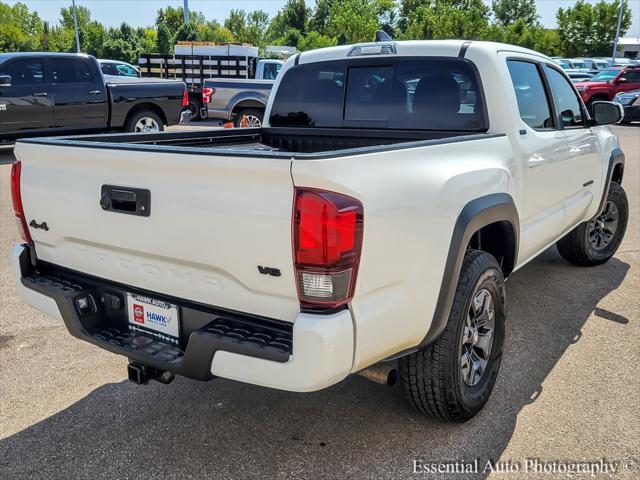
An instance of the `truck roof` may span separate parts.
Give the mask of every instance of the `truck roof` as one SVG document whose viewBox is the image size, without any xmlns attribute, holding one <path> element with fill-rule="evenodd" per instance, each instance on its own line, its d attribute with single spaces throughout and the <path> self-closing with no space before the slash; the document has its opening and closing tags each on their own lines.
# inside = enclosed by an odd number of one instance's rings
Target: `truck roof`
<svg viewBox="0 0 640 480">
<path fill-rule="evenodd" d="M 89 55 L 81 53 L 71 53 L 49 52 L 8 52 L 4 53 L 0 53 L 0 63 L 10 58 L 23 57 L 39 57 L 43 58 L 48 57 L 81 57 L 88 58 Z"/>
<path fill-rule="evenodd" d="M 379 55 L 400 56 L 457 56 L 467 48 L 473 48 L 474 51 L 481 50 L 486 54 L 490 54 L 505 51 L 534 55 L 552 61 L 549 57 L 533 50 L 513 45 L 495 42 L 460 40 L 413 40 L 409 41 L 395 41 L 362 43 L 324 48 L 301 53 L 298 58 L 298 63 L 308 63 L 343 59 L 349 55 L 354 49 L 366 47 L 374 48 L 386 45 L 394 47 L 396 53 L 366 54 L 361 55 L 374 57 Z"/>
</svg>

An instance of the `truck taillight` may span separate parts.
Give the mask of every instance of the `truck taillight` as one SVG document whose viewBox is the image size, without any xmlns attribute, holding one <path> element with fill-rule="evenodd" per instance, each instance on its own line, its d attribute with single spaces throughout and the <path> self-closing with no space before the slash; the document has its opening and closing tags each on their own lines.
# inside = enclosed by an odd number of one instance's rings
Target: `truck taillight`
<svg viewBox="0 0 640 480">
<path fill-rule="evenodd" d="M 33 245 L 33 242 L 27 224 L 21 197 L 21 187 L 20 183 L 21 175 L 21 161 L 15 161 L 12 166 L 11 175 L 11 193 L 12 203 L 17 225 L 21 238 L 26 242 Z"/>
<path fill-rule="evenodd" d="M 203 103 L 207 104 L 212 102 L 211 101 L 211 97 L 215 94 L 215 89 L 211 87 L 203 87 L 202 90 Z"/>
<path fill-rule="evenodd" d="M 184 92 L 183 93 L 182 103 L 182 107 L 188 107 L 189 103 L 189 94 L 187 89 L 185 88 Z"/>
<path fill-rule="evenodd" d="M 312 309 L 334 309 L 347 303 L 352 299 L 355 289 L 363 238 L 363 206 L 357 199 L 338 193 L 315 189 L 296 188 L 294 196 L 293 233 L 294 260 L 299 301 L 303 308 Z"/>
</svg>

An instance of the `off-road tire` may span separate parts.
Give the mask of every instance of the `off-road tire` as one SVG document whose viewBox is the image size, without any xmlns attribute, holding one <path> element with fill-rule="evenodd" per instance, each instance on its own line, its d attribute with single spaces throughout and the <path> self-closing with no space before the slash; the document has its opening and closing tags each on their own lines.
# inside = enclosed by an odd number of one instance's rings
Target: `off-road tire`
<svg viewBox="0 0 640 480">
<path fill-rule="evenodd" d="M 486 403 L 493 389 L 501 362 L 504 334 L 506 310 L 506 301 L 503 275 L 495 258 L 486 252 L 475 250 L 468 250 L 464 259 L 450 314 L 444 330 L 435 342 L 413 353 L 399 359 L 400 377 L 409 401 L 421 412 L 442 421 L 453 422 L 465 422 L 478 413 Z M 487 365 L 478 383 L 474 386 L 469 386 L 463 381 L 461 368 L 462 340 L 466 320 L 474 295 L 483 288 L 491 294 L 494 307 L 494 337 Z"/>
<path fill-rule="evenodd" d="M 590 221 L 584 222 L 579 225 L 556 243 L 558 251 L 563 258 L 572 264 L 580 266 L 595 266 L 606 262 L 615 254 L 621 243 L 625 233 L 628 221 L 628 202 L 626 194 L 622 186 L 616 182 L 611 182 L 607 198 L 607 202 L 612 202 L 617 209 L 618 217 L 618 222 L 616 230 L 612 240 L 604 249 L 600 250 L 595 249 L 591 244 L 589 238 Z M 600 218 L 602 211 L 597 218 Z"/>
</svg>

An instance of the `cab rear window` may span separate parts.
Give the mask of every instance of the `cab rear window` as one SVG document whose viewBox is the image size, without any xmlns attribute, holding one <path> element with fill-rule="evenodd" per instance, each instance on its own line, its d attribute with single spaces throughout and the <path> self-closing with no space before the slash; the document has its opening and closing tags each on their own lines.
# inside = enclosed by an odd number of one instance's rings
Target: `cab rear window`
<svg viewBox="0 0 640 480">
<path fill-rule="evenodd" d="M 270 116 L 270 125 L 284 127 L 337 127 L 472 131 L 483 131 L 487 129 L 486 113 L 479 81 L 475 70 L 467 60 L 453 58 L 418 57 L 420 58 L 386 59 L 378 63 L 371 59 L 363 59 L 333 62 L 321 62 L 293 67 L 286 72 L 276 93 Z"/>
</svg>

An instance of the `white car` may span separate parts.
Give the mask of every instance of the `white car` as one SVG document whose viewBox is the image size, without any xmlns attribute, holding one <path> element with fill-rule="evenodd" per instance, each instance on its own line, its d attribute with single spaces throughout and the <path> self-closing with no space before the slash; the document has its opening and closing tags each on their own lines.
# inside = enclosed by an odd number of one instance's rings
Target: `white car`
<svg viewBox="0 0 640 480">
<path fill-rule="evenodd" d="M 616 137 L 606 125 L 621 120 L 621 105 L 595 101 L 591 118 L 567 75 L 549 57 L 513 45 L 449 40 L 366 43 L 305 52 L 288 59 L 274 83 L 261 128 L 20 140 L 16 145 L 12 184 L 15 214 L 23 239 L 10 256 L 14 278 L 22 298 L 36 309 L 64 322 L 72 335 L 129 359 L 128 377 L 136 383 L 171 381 L 175 373 L 203 381 L 221 377 L 284 390 L 307 392 L 323 389 L 357 373 L 388 384 L 399 378 L 416 409 L 445 421 L 466 421 L 480 411 L 493 389 L 502 358 L 507 310 L 504 280 L 554 243 L 568 262 L 587 267 L 608 261 L 618 249 L 627 225 L 628 203 L 622 185 L 625 161 Z"/>
<path fill-rule="evenodd" d="M 107 79 L 123 77 L 130 78 L 140 78 L 141 74 L 139 68 L 132 65 L 126 62 L 113 60 L 97 59 L 103 74 Z"/>
<path fill-rule="evenodd" d="M 588 64 L 586 60 L 578 58 L 574 58 L 572 59 L 568 59 L 571 64 L 571 68 L 575 71 L 588 72 L 591 70 L 591 66 Z"/>
</svg>

